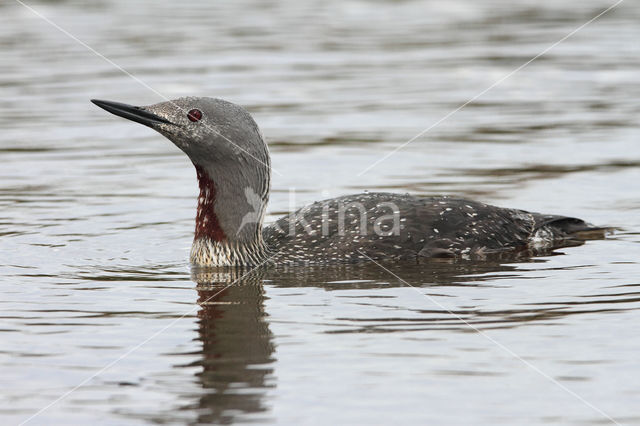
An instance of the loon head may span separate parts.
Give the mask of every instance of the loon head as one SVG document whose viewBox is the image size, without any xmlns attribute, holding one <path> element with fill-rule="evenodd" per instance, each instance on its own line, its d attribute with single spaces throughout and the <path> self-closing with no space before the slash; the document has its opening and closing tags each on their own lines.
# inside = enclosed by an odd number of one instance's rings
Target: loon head
<svg viewBox="0 0 640 426">
<path fill-rule="evenodd" d="M 147 106 L 134 106 L 116 102 L 100 100 L 91 100 L 94 104 L 114 114 L 153 128 L 171 141 L 188 156 L 195 167 L 200 188 L 192 261 L 196 263 L 216 264 L 204 254 L 199 253 L 206 258 L 203 262 L 193 258 L 197 246 L 217 245 L 220 250 L 229 251 L 236 247 L 262 245 L 262 221 L 268 200 L 270 180 L 270 159 L 267 146 L 257 124 L 245 109 L 235 104 L 221 99 L 205 97 L 184 97 Z"/>
</svg>

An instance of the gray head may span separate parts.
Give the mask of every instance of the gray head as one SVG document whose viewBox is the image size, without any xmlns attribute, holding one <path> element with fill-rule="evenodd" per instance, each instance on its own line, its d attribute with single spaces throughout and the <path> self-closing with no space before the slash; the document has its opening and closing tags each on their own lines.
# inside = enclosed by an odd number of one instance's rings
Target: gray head
<svg viewBox="0 0 640 426">
<path fill-rule="evenodd" d="M 185 153 L 196 167 L 200 188 L 195 239 L 205 238 L 221 242 L 248 244 L 261 239 L 261 224 L 268 199 L 270 176 L 270 160 L 267 146 L 257 125 L 249 113 L 240 106 L 220 99 L 204 97 L 187 97 L 142 107 L 138 107 L 109 101 L 91 100 L 94 104 L 114 114 L 151 127 L 166 137 Z"/>
</svg>

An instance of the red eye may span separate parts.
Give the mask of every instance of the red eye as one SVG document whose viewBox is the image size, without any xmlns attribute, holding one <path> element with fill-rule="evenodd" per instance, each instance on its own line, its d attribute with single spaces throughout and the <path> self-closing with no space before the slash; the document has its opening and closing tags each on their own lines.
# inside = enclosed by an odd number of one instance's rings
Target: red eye
<svg viewBox="0 0 640 426">
<path fill-rule="evenodd" d="M 193 122 L 199 121 L 202 117 L 202 114 L 200 110 L 196 109 L 193 109 L 188 112 L 188 119 Z"/>
</svg>

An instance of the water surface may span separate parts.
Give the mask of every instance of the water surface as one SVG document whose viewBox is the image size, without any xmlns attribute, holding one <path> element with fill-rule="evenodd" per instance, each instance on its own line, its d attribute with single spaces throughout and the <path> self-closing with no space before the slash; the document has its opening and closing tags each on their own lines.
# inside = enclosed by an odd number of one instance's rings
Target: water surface
<svg viewBox="0 0 640 426">
<path fill-rule="evenodd" d="M 0 416 L 4 424 L 181 424 L 248 422 L 286 424 L 612 424 L 640 424 L 640 264 L 640 147 L 638 143 L 640 107 L 640 5 L 627 0 L 370 170 L 371 165 L 614 3 L 605 1 L 379 1 L 178 3 L 106 1 L 27 1 L 54 23 L 136 77 L 137 81 L 14 1 L 0 4 L 0 266 Z M 191 95 L 219 96 L 248 107 L 268 138 L 274 170 L 268 220 L 310 201 L 365 190 L 407 192 L 418 195 L 448 194 L 506 206 L 574 216 L 620 228 L 613 236 L 547 256 L 511 262 L 451 263 L 345 267 L 256 271 L 242 278 L 236 270 L 218 274 L 191 273 L 187 260 L 193 229 L 197 189 L 193 167 L 179 150 L 147 128 L 110 116 L 89 103 L 90 97 L 142 104 L 159 102 L 167 98 Z"/>
</svg>

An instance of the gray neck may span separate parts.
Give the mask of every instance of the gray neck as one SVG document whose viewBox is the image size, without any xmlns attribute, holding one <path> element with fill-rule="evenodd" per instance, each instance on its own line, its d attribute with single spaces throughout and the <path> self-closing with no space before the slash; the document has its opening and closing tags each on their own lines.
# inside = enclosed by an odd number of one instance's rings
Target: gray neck
<svg viewBox="0 0 640 426">
<path fill-rule="evenodd" d="M 223 266 L 256 265 L 266 260 L 268 253 L 262 234 L 262 225 L 268 199 L 270 179 L 270 169 L 262 166 L 244 170 L 223 169 L 216 167 L 195 165 L 200 189 L 194 240 L 191 251 L 191 263 L 200 266 Z"/>
</svg>

